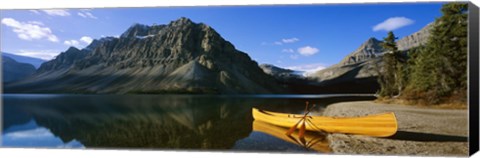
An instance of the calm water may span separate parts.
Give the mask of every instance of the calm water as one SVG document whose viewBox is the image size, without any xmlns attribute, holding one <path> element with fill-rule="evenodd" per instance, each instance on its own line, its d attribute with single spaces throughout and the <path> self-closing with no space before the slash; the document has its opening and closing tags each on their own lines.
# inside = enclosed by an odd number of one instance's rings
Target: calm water
<svg viewBox="0 0 480 158">
<path fill-rule="evenodd" d="M 3 109 L 2 146 L 11 147 L 82 148 L 109 148 L 152 149 L 169 150 L 173 149 L 186 150 L 218 150 L 251 151 L 326 152 L 327 150 L 317 150 L 310 146 L 306 148 L 302 143 L 281 138 L 271 133 L 276 129 L 283 132 L 283 129 L 266 125 L 261 126 L 253 120 L 251 112 L 252 107 L 273 111 L 293 113 L 302 113 L 307 101 L 317 105 L 313 113 L 319 115 L 327 105 L 337 102 L 355 100 L 372 100 L 371 96 L 302 95 L 254 95 L 232 96 L 187 95 L 100 95 L 4 94 L 3 99 Z M 261 130 L 257 127 L 264 127 L 269 130 Z"/>
</svg>

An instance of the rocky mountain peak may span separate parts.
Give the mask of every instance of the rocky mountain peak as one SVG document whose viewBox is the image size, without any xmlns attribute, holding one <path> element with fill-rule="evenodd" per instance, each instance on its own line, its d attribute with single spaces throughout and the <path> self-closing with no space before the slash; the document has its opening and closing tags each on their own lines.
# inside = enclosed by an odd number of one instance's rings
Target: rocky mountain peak
<svg viewBox="0 0 480 158">
<path fill-rule="evenodd" d="M 397 46 L 399 50 L 404 51 L 402 50 L 407 50 L 411 48 L 420 46 L 426 44 L 430 35 L 430 31 L 432 30 L 434 26 L 434 22 L 428 24 L 420 30 L 399 40 L 397 42 Z"/>
<path fill-rule="evenodd" d="M 76 53 L 80 51 L 78 48 L 72 46 L 68 48 L 66 52 L 65 50 L 65 53 Z"/>
<path fill-rule="evenodd" d="M 83 49 L 85 49 L 91 51 L 97 47 L 97 46 L 103 42 L 104 41 L 100 40 L 94 39 L 88 46 Z"/>
<path fill-rule="evenodd" d="M 183 17 L 164 25 L 150 25 L 134 24 L 123 33 L 120 38 L 102 39 L 92 42 L 90 52 L 86 49 L 80 50 L 72 48 L 62 53 L 55 59 L 44 64 L 38 72 L 38 76 L 46 76 L 39 79 L 28 81 L 38 83 L 39 86 L 53 80 L 59 80 L 63 77 L 69 77 L 69 85 L 74 85 L 75 90 L 100 93 L 161 92 L 215 93 L 268 93 L 284 91 L 276 83 L 273 77 L 267 75 L 259 68 L 258 64 L 245 53 L 235 49 L 233 45 L 218 34 L 214 29 L 203 23 L 194 23 L 190 19 Z M 70 87 L 48 87 L 53 91 L 66 89 Z M 82 54 L 76 56 L 69 54 Z M 29 90 L 35 89 L 29 86 Z"/>
<path fill-rule="evenodd" d="M 379 40 L 373 37 L 371 37 L 358 48 L 341 61 L 340 66 L 353 64 L 365 61 L 375 57 L 379 56 L 383 53 L 383 49 L 381 46 L 382 41 Z"/>
<path fill-rule="evenodd" d="M 189 19 L 184 17 L 174 21 L 167 25 L 155 25 L 149 26 L 141 24 L 134 24 L 125 31 L 119 39 L 101 40 L 99 49 L 92 50 L 92 53 L 88 56 L 88 60 L 102 61 L 107 66 L 116 66 L 122 69 L 128 67 L 135 67 L 139 65 L 146 66 L 153 66 L 160 63 L 171 62 L 179 64 L 184 64 L 193 59 L 202 59 L 201 63 L 208 65 L 210 67 L 214 66 L 213 62 L 207 61 L 212 57 L 219 53 L 226 52 L 231 53 L 236 52 L 234 47 L 230 42 L 226 41 L 212 28 L 207 25 L 200 23 L 194 23 Z M 92 62 L 80 61 L 75 69 L 79 70 L 98 65 Z M 99 44 L 91 43 L 92 47 Z"/>
<path fill-rule="evenodd" d="M 289 73 L 294 72 L 293 70 L 281 68 L 271 64 L 260 64 L 259 67 L 263 69 L 262 70 L 266 73 L 271 75 L 273 74 L 286 72 Z"/>
<path fill-rule="evenodd" d="M 193 30 L 197 30 L 207 32 L 216 32 L 211 27 L 203 23 L 196 23 L 191 20 L 191 19 L 183 17 L 180 18 L 174 21 L 171 21 L 168 25 L 164 26 L 172 30 L 182 32 L 182 33 L 186 31 L 187 32 Z"/>
<path fill-rule="evenodd" d="M 366 48 L 370 48 L 374 47 L 379 44 L 383 42 L 373 37 L 370 37 L 367 41 L 362 44 L 361 47 Z"/>
<path fill-rule="evenodd" d="M 381 41 L 375 38 L 375 37 L 371 37 L 364 43 L 376 43 L 381 42 Z"/>
<path fill-rule="evenodd" d="M 381 56 L 384 52 L 383 48 L 381 45 L 382 41 L 375 38 L 371 37 L 358 48 L 353 52 L 343 59 L 337 66 L 342 66 L 360 63 L 361 62 Z M 398 40 L 397 43 L 398 50 L 405 51 L 411 48 L 417 47 L 423 45 L 427 42 L 430 35 L 430 30 L 434 27 L 433 22 L 428 24 L 420 30 L 410 35 L 404 37 Z"/>
<path fill-rule="evenodd" d="M 148 33 L 150 26 L 145 25 L 141 24 L 135 23 L 126 30 L 120 37 L 125 38 L 129 37 L 142 36 L 146 36 Z"/>
<path fill-rule="evenodd" d="M 359 48 L 344 58 L 340 63 L 322 70 L 318 71 L 312 75 L 308 76 L 310 80 L 314 80 L 316 85 L 320 85 L 323 89 L 329 89 L 329 92 L 340 90 L 344 92 L 352 93 L 362 92 L 374 93 L 380 88 L 377 81 L 378 71 L 384 71 L 378 68 L 383 62 L 382 58 L 377 58 L 384 53 L 382 47 L 382 42 L 374 38 L 370 38 L 362 44 Z M 433 28 L 432 22 L 420 30 L 410 35 L 404 37 L 397 41 L 397 46 L 400 52 L 408 53 L 408 50 L 423 45 L 427 42 L 430 35 L 429 31 Z"/>
<path fill-rule="evenodd" d="M 279 80 L 285 81 L 285 80 L 302 78 L 302 76 L 303 72 L 299 71 L 296 71 L 289 69 L 278 67 L 274 65 L 268 64 L 260 64 L 259 66 L 264 72 L 265 73 L 274 77 Z"/>
<path fill-rule="evenodd" d="M 55 59 L 49 61 L 42 64 L 37 71 L 39 73 L 48 71 L 57 70 L 68 68 L 73 65 L 76 61 L 83 58 L 87 55 L 89 51 L 85 50 L 86 49 L 80 50 L 77 48 L 72 46 L 68 48 L 65 52 L 60 53 Z"/>
<path fill-rule="evenodd" d="M 175 26 L 184 25 L 189 25 L 194 24 L 191 19 L 184 17 L 180 17 L 180 18 L 176 20 L 171 22 L 169 25 Z"/>
</svg>

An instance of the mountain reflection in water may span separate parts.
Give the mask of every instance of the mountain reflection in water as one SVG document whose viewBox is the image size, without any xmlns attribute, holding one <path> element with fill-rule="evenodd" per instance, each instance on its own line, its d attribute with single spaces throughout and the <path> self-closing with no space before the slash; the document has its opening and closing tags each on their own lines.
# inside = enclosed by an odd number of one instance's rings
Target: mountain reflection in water
<svg viewBox="0 0 480 158">
<path fill-rule="evenodd" d="M 289 111 L 302 112 L 304 101 L 328 103 L 344 100 L 359 100 L 372 99 L 368 97 L 318 98 L 298 98 L 231 96 L 185 95 L 38 95 L 9 94 L 2 96 L 4 103 L 2 145 L 12 147 L 37 147 L 96 148 L 132 148 L 143 149 L 220 150 L 251 150 L 248 145 L 260 141 L 252 136 L 254 126 L 251 112 L 252 106 L 261 107 L 278 111 Z M 269 140 L 265 146 L 256 146 L 257 150 L 267 149 L 271 146 L 278 146 L 279 137 L 276 141 Z M 285 149 L 271 149 L 279 151 L 297 149 L 288 147 Z M 286 144 L 296 144 L 288 141 L 279 141 Z M 20 140 L 18 136 L 26 136 Z M 321 153 L 328 151 L 322 149 Z"/>
</svg>

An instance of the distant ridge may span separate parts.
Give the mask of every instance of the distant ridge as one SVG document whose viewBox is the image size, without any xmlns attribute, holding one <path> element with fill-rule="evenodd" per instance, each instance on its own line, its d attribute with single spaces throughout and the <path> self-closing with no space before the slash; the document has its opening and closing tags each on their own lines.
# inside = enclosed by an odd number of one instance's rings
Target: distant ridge
<svg viewBox="0 0 480 158">
<path fill-rule="evenodd" d="M 308 75 L 309 80 L 315 81 L 314 84 L 326 87 L 332 87 L 342 85 L 342 86 L 351 85 L 347 87 L 357 90 L 363 89 L 366 92 L 375 93 L 378 88 L 378 84 L 376 78 L 378 75 L 382 61 L 379 57 L 383 55 L 384 51 L 381 45 L 382 41 L 374 38 L 370 38 L 365 42 L 356 50 L 344 58 L 340 63 L 319 71 L 309 76 Z M 420 30 L 412 34 L 402 38 L 397 41 L 397 46 L 400 51 L 406 52 L 410 49 L 421 46 L 427 42 L 429 35 L 429 31 L 434 27 L 433 23 L 429 23 Z"/>
<path fill-rule="evenodd" d="M 25 56 L 17 55 L 10 53 L 2 52 L 2 57 L 4 56 L 9 57 L 14 60 L 21 63 L 27 63 L 32 65 L 36 68 L 39 68 L 42 63 L 46 62 L 47 61 L 42 59 L 30 57 Z"/>
<path fill-rule="evenodd" d="M 381 45 L 382 41 L 372 37 L 364 42 L 355 50 L 342 59 L 339 63 L 313 73 L 308 74 L 305 78 L 300 78 L 294 74 L 292 70 L 287 70 L 271 65 L 261 65 L 261 68 L 268 74 L 274 77 L 288 88 L 297 93 L 375 93 L 379 86 L 376 78 L 381 70 L 380 66 L 383 61 L 379 58 L 385 53 Z M 418 31 L 402 38 L 397 41 L 397 46 L 400 51 L 406 52 L 410 49 L 424 45 L 427 41 L 430 35 L 429 31 L 434 27 L 433 23 L 430 23 Z"/>
<path fill-rule="evenodd" d="M 21 63 L 7 56 L 2 56 L 2 82 L 4 83 L 11 82 L 23 79 L 35 73 L 35 68 L 33 65 L 26 63 Z"/>
</svg>

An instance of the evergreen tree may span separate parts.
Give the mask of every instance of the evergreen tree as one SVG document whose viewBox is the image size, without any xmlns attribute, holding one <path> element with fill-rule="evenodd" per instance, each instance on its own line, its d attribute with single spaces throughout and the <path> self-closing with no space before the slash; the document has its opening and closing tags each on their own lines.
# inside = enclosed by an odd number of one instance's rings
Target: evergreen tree
<svg viewBox="0 0 480 158">
<path fill-rule="evenodd" d="M 406 74 L 405 69 L 405 65 L 404 67 L 405 62 L 400 51 L 398 51 L 395 40 L 398 39 L 391 30 L 384 39 L 382 46 L 385 51 L 383 58 L 383 70 L 379 77 L 379 81 L 381 88 L 379 95 L 385 97 L 391 97 L 398 96 L 404 88 L 406 79 L 405 78 Z"/>
<path fill-rule="evenodd" d="M 467 81 L 467 8 L 467 3 L 449 3 L 444 5 L 441 10 L 443 14 L 440 18 L 436 19 L 435 24 L 428 41 L 425 47 L 416 52 L 416 57 L 412 59 L 414 61 L 410 62 L 411 68 L 411 75 L 409 81 L 407 98 L 411 99 L 424 100 L 430 104 L 434 104 L 442 102 L 442 98 L 447 98 L 453 95 L 465 95 L 461 97 L 466 99 Z"/>
</svg>

